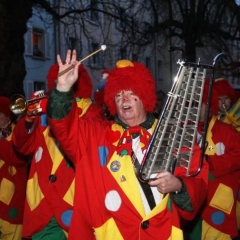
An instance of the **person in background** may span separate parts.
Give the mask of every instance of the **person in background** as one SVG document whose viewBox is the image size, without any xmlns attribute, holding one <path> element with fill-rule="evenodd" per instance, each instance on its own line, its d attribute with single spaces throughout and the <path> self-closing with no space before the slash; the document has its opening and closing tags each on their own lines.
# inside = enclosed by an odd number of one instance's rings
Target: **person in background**
<svg viewBox="0 0 240 240">
<path fill-rule="evenodd" d="M 162 172 L 157 175 L 157 179 L 144 184 L 138 181 L 135 170 L 141 162 L 156 124 L 156 120 L 152 113 L 156 105 L 155 82 L 150 72 L 143 64 L 126 60 L 118 61 L 115 68 L 110 71 L 105 88 L 104 101 L 114 119 L 113 121 L 97 119 L 90 119 L 86 120 L 78 117 L 72 87 L 78 76 L 76 57 L 76 51 L 68 51 L 66 61 L 74 65 L 74 69 L 59 77 L 55 89 L 51 92 L 47 109 L 50 125 L 60 144 L 68 156 L 74 163 L 76 167 L 76 191 L 74 203 L 74 211 L 68 239 L 96 239 L 100 240 L 124 239 L 165 240 L 169 239 L 178 240 L 184 239 L 180 226 L 180 218 L 192 219 L 198 211 L 204 200 L 207 189 L 207 179 L 208 168 L 205 162 L 199 175 L 191 178 L 186 177 L 186 169 L 180 167 L 176 168 L 174 175 L 169 172 Z M 200 155 L 200 148 L 196 146 L 193 159 L 193 168 L 197 166 Z M 58 56 L 59 71 L 66 69 L 59 55 Z M 65 102 L 69 103 L 63 109 L 62 105 Z"/>
<path fill-rule="evenodd" d="M 73 165 L 61 149 L 56 138 L 49 127 L 46 115 L 46 110 L 47 96 L 36 103 L 29 105 L 27 115 L 21 117 L 13 133 L 13 142 L 16 150 L 23 154 L 32 155 L 32 161 L 27 186 L 27 198 L 25 206 L 23 229 L 23 237 L 30 237 L 34 240 L 63 240 L 67 239 L 73 208 L 73 201 L 75 181 L 75 170 Z M 90 117 L 99 113 L 98 108 L 93 106 L 90 98 L 92 93 L 92 85 L 91 80 L 85 68 L 81 65 L 78 69 L 79 76 L 74 86 L 75 101 L 77 105 L 78 116 L 82 116 L 87 117 L 85 110 L 90 108 L 88 116 Z M 58 75 L 58 64 L 54 64 L 50 68 L 47 76 L 49 92 L 53 89 Z M 38 91 L 32 94 L 32 98 L 37 98 L 43 95 L 42 91 Z"/>
<path fill-rule="evenodd" d="M 158 90 L 157 93 L 157 102 L 156 107 L 154 111 L 154 116 L 157 118 L 159 118 L 159 116 L 164 106 L 166 98 L 166 94 L 161 90 Z"/>
<path fill-rule="evenodd" d="M 94 92 L 94 101 L 98 104 L 102 106 L 105 105 L 104 102 L 104 91 L 106 84 L 107 78 L 109 75 L 109 70 L 103 70 L 101 74 L 101 78 L 98 85 L 97 86 L 97 87 Z"/>
<path fill-rule="evenodd" d="M 197 218 L 195 223 L 191 222 L 192 228 L 190 231 L 190 238 L 193 240 L 205 240 L 209 239 L 224 240 L 239 239 L 238 235 L 236 209 L 237 200 L 239 196 L 238 194 L 240 170 L 240 135 L 234 127 L 218 119 L 219 112 L 225 109 L 229 109 L 230 103 L 230 94 L 223 93 L 220 98 L 214 83 L 213 86 L 210 108 L 211 108 L 206 141 L 208 143 L 205 153 L 207 157 L 209 166 L 209 178 L 207 199 L 200 212 L 199 218 Z M 204 123 L 207 98 L 207 94 L 209 86 L 208 79 L 206 83 L 203 96 L 203 103 L 198 130 L 198 141 L 201 145 L 202 127 Z M 224 100 L 225 107 L 221 108 Z M 229 99 L 227 101 L 227 95 Z"/>
<path fill-rule="evenodd" d="M 215 90 L 218 97 L 218 110 L 217 115 L 220 120 L 234 126 L 239 132 L 240 130 L 240 101 L 237 95 L 235 90 L 232 87 L 226 78 L 220 78 L 216 79 L 213 86 Z"/>
<path fill-rule="evenodd" d="M 104 114 L 106 118 L 110 120 L 112 117 L 109 112 L 105 103 L 104 102 L 104 93 L 107 80 L 107 78 L 109 75 L 109 70 L 103 70 L 101 74 L 102 76 L 98 85 L 93 95 L 94 101 L 96 104 L 100 105 L 103 109 Z"/>
<path fill-rule="evenodd" d="M 219 107 L 218 114 L 218 118 L 222 121 L 235 127 L 235 128 L 239 133 L 240 131 L 240 98 L 239 92 L 235 91 L 235 89 L 230 85 L 229 81 L 225 78 L 219 78 L 215 80 L 214 84 L 214 88 L 216 91 L 218 95 L 218 102 L 219 100 L 218 107 Z M 239 236 L 240 234 L 240 181 L 239 179 L 239 183 L 238 196 L 236 214 L 237 214 L 238 226 Z"/>
<path fill-rule="evenodd" d="M 28 169 L 27 158 L 17 153 L 14 148 L 12 144 L 12 132 L 15 126 L 14 118 L 11 113 L 10 106 L 10 99 L 5 97 L 0 97 L 0 239 L 9 240 L 22 240 L 22 227 L 23 219 L 24 205 L 26 194 L 26 188 Z"/>
</svg>

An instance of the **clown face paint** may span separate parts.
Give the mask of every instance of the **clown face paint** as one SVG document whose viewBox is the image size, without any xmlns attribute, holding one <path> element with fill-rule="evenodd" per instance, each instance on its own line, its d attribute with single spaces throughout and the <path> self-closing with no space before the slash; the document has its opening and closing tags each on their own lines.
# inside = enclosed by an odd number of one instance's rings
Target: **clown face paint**
<svg viewBox="0 0 240 240">
<path fill-rule="evenodd" d="M 146 112 L 142 103 L 138 96 L 135 95 L 132 91 L 128 90 L 126 91 L 122 91 L 118 93 L 115 97 L 115 102 L 119 118 L 125 123 L 130 126 L 135 126 L 140 124 L 146 120 Z"/>
</svg>

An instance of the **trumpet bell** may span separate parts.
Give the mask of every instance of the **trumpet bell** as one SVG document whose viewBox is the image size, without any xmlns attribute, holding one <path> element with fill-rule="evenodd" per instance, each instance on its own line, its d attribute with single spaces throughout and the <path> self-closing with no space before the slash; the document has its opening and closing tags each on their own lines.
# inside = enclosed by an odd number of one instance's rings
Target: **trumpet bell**
<svg viewBox="0 0 240 240">
<path fill-rule="evenodd" d="M 26 113 L 28 104 L 24 97 L 25 96 L 23 96 L 19 94 L 16 94 L 12 96 L 10 100 L 10 110 L 16 115 L 21 115 L 25 113 Z"/>
</svg>

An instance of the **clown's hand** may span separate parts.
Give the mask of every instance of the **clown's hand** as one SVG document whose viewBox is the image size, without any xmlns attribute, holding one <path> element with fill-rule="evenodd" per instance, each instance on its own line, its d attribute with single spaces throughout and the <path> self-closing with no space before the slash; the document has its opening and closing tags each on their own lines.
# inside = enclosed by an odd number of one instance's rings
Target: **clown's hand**
<svg viewBox="0 0 240 240">
<path fill-rule="evenodd" d="M 57 60 L 59 67 L 58 79 L 57 82 L 56 89 L 61 92 L 68 92 L 77 80 L 78 78 L 78 72 L 79 64 L 80 64 L 77 60 L 77 55 L 76 50 L 70 51 L 72 50 L 68 50 L 67 53 L 65 62 L 62 61 L 59 55 L 57 55 Z"/>
<path fill-rule="evenodd" d="M 46 112 L 47 100 L 47 99 L 46 95 L 45 95 L 43 90 L 40 90 L 33 93 L 30 97 L 31 102 L 28 105 L 27 109 L 27 113 L 25 117 L 25 120 L 29 122 L 31 122 L 39 115 Z"/>
</svg>

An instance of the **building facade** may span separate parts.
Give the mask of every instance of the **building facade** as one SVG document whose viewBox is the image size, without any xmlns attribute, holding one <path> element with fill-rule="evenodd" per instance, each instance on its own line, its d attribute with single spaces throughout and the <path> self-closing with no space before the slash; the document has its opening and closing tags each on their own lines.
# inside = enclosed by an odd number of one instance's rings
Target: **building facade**
<svg viewBox="0 0 240 240">
<path fill-rule="evenodd" d="M 98 85 L 101 78 L 102 71 L 110 69 L 114 67 L 116 62 L 121 59 L 127 59 L 141 62 L 147 66 L 152 73 L 156 81 L 156 88 L 166 93 L 170 90 L 178 69 L 177 61 L 182 58 L 181 52 L 169 52 L 168 49 L 170 45 L 183 45 L 179 39 L 173 38 L 170 39 L 161 34 L 153 34 L 146 31 L 154 24 L 153 10 L 150 5 L 150 1 L 141 1 L 115 0 L 109 1 L 83 0 L 79 1 L 71 0 L 66 1 L 60 0 L 53 0 L 52 4 L 59 16 L 67 15 L 63 18 L 59 18 L 59 21 L 54 21 L 51 16 L 37 8 L 33 9 L 33 16 L 28 23 L 28 31 L 25 36 L 25 57 L 27 74 L 24 81 L 24 89 L 28 98 L 31 92 L 41 89 L 47 90 L 46 85 L 46 77 L 49 67 L 56 62 L 56 53 L 60 54 L 64 60 L 67 49 L 76 49 L 78 54 L 78 59 L 81 60 L 90 54 L 101 48 L 102 45 L 107 45 L 106 51 L 101 51 L 86 59 L 82 63 L 90 74 L 94 87 L 93 91 Z M 198 48 L 197 55 L 201 56 L 203 62 L 211 64 L 214 57 L 218 52 L 213 50 L 213 45 L 205 49 Z M 239 86 L 238 79 L 231 77 L 230 81 L 236 88 Z M 158 15 L 158 21 L 161 21 L 161 17 L 166 13 L 160 9 L 161 14 Z"/>
</svg>

